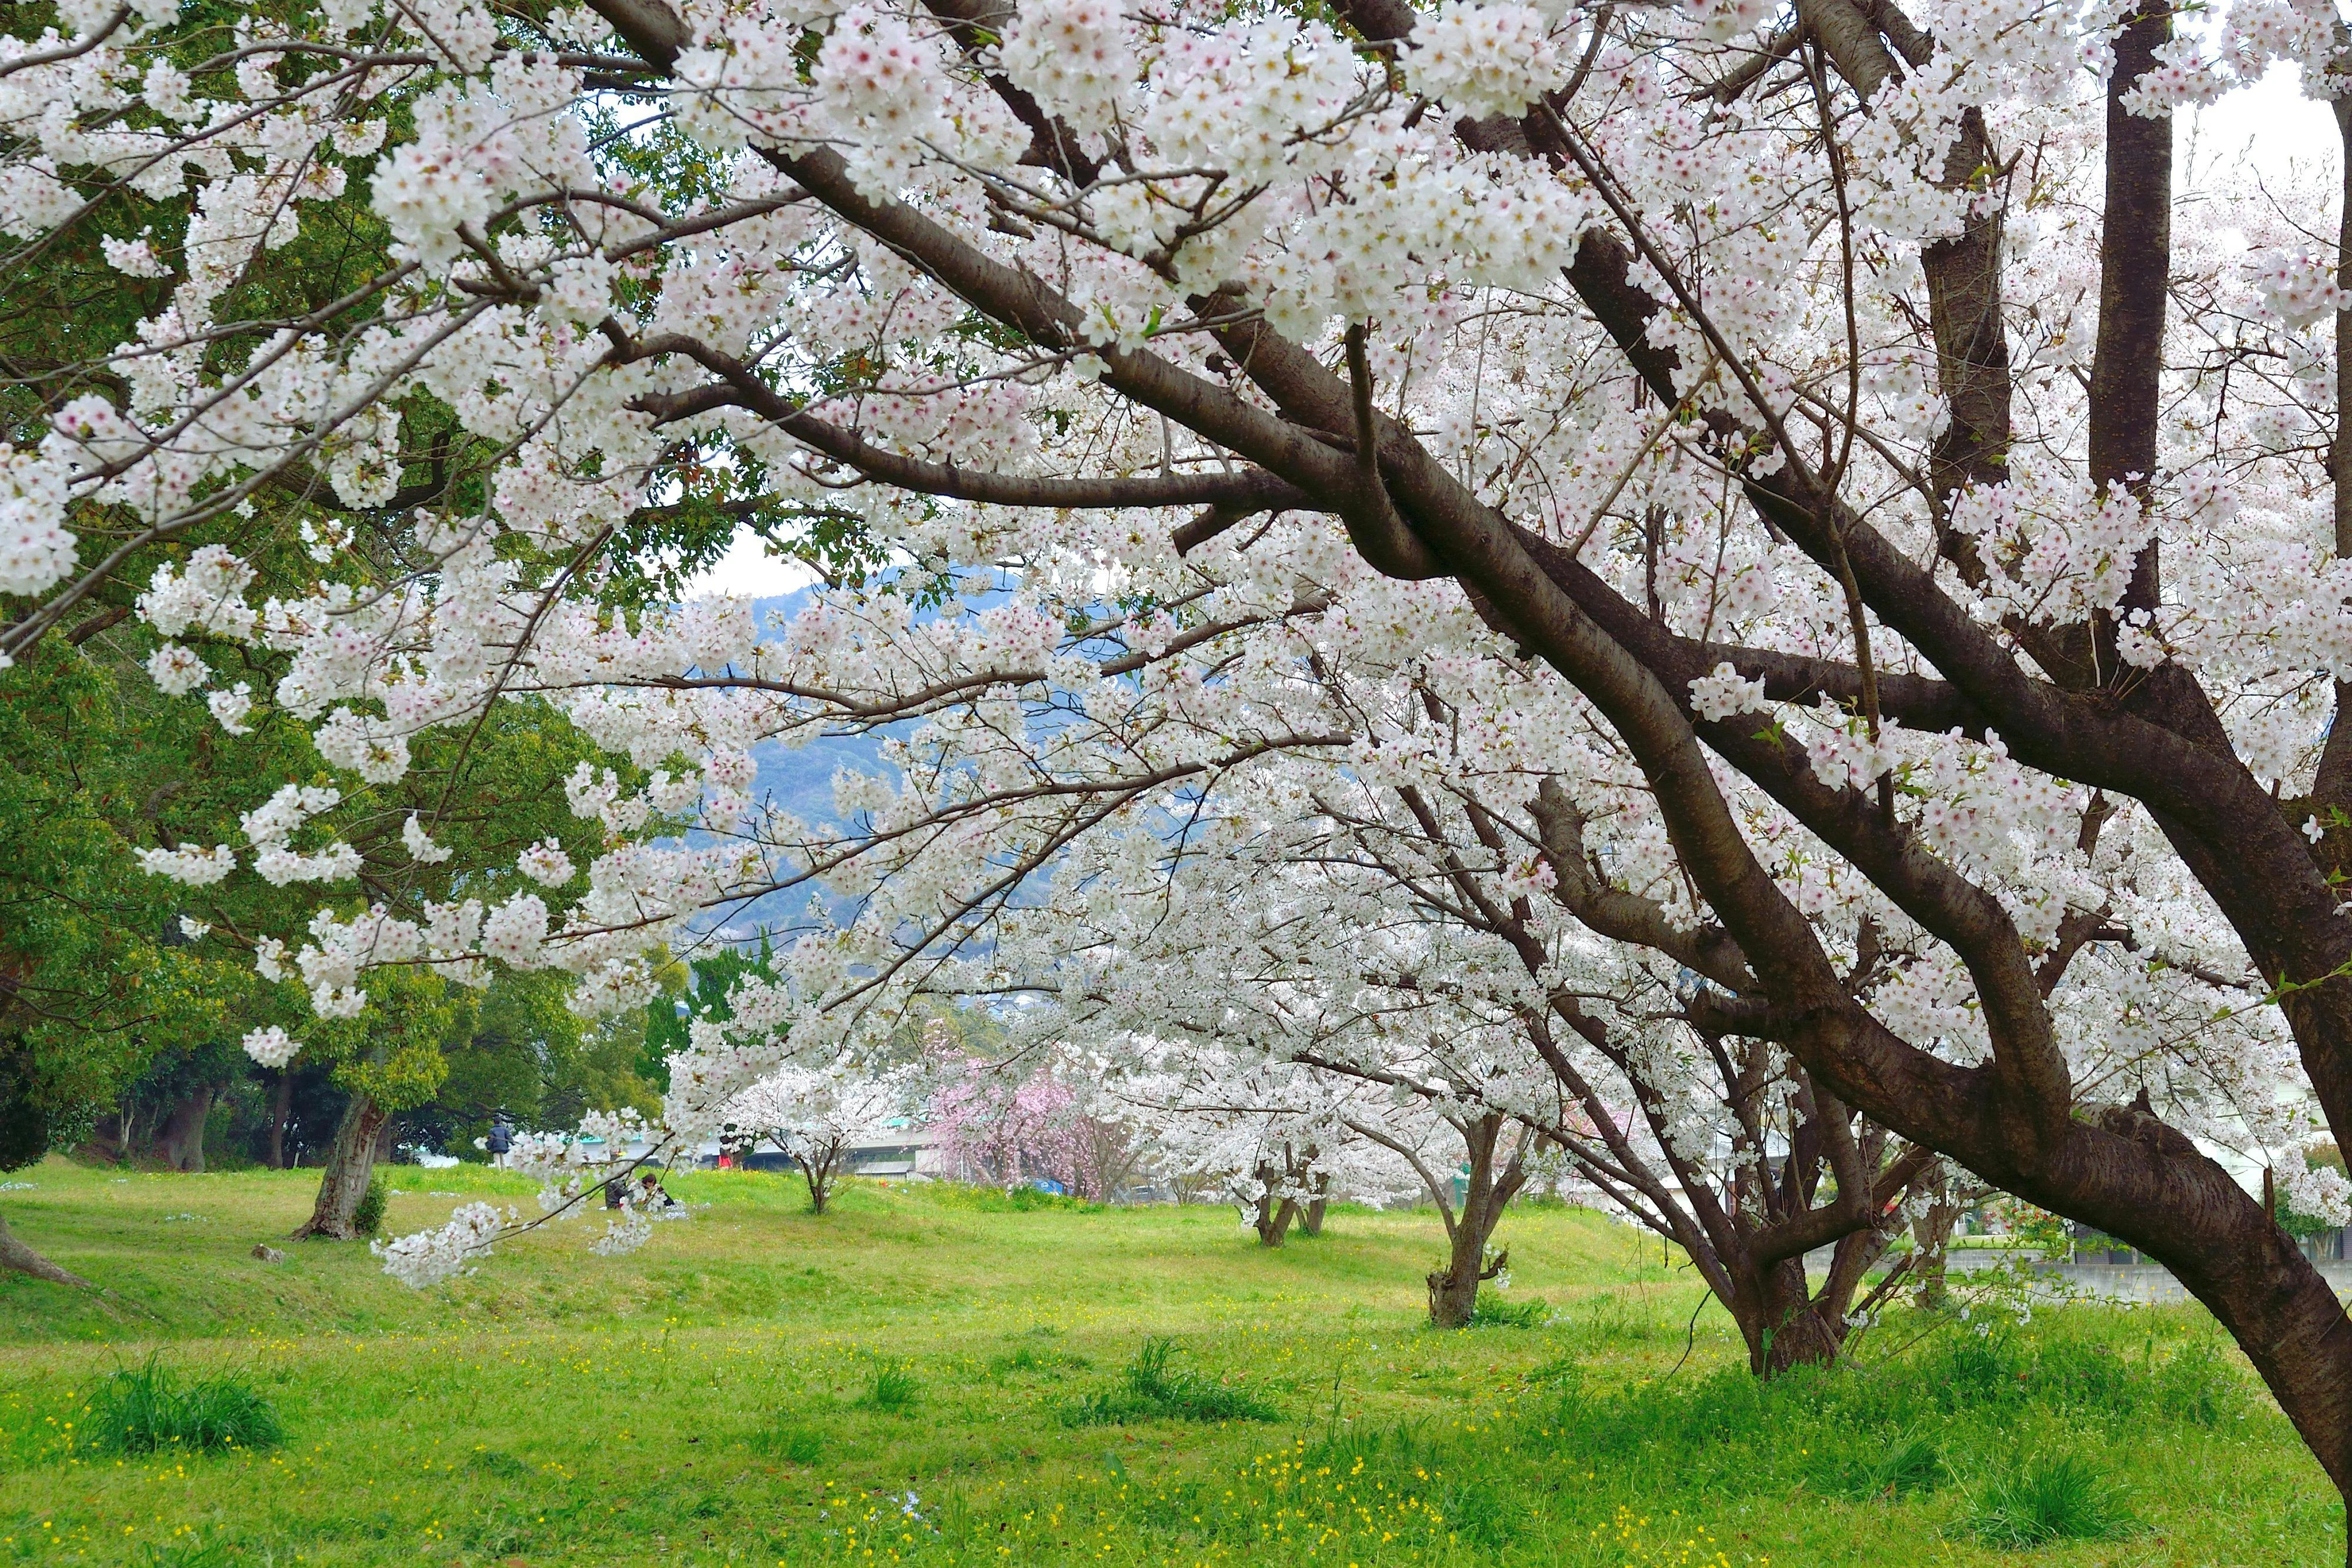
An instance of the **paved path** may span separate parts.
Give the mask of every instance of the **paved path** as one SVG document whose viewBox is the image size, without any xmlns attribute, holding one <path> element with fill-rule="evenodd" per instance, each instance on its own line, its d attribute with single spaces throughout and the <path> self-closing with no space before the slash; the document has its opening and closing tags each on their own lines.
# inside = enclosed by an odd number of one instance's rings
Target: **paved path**
<svg viewBox="0 0 2352 1568">
<path fill-rule="evenodd" d="M 2193 1299 L 2177 1279 L 2160 1265 L 2055 1262 L 2034 1260 L 2032 1267 L 2067 1288 L 2051 1294 L 2080 1294 L 2104 1300 L 2158 1305 L 2185 1304 Z M 2002 1249 L 1955 1249 L 1947 1253 L 1949 1271 L 1962 1274 L 1986 1269 L 2020 1253 Z M 2352 1260 L 2327 1260 L 2315 1265 L 2340 1296 L 2352 1292 Z M 1807 1255 L 1807 1269 L 1817 1278 L 1826 1271 L 1833 1253 L 1825 1248 Z"/>
</svg>

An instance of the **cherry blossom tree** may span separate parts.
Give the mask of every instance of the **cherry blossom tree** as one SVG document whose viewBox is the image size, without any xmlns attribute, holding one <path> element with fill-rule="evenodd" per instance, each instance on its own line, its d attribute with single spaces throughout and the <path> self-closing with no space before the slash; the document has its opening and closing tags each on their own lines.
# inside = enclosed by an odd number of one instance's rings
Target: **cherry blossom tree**
<svg viewBox="0 0 2352 1568">
<path fill-rule="evenodd" d="M 927 1130 L 951 1168 L 965 1179 L 1011 1189 L 1043 1182 L 1066 1193 L 1097 1201 L 1113 1200 L 1132 1185 L 1147 1152 L 1135 1103 L 1102 1088 L 1106 1063 L 1057 1040 L 1032 1040 L 1018 1045 L 998 1060 L 953 1047 L 935 1051 L 928 1064 Z"/>
<path fill-rule="evenodd" d="M 305 725 L 335 776 L 396 782 L 430 731 L 459 737 L 509 698 L 547 699 L 614 759 L 573 775 L 569 804 L 614 835 L 574 893 L 347 899 L 332 810 L 265 867 L 230 843 L 158 850 L 149 869 L 193 884 L 279 872 L 330 890 L 296 965 L 322 1012 L 358 1008 L 373 965 L 562 967 L 588 1008 L 639 1002 L 662 945 L 727 900 L 821 885 L 857 912 L 807 936 L 673 1065 L 670 1133 L 700 1129 L 785 1051 L 825 1061 L 1046 877 L 1078 898 L 1093 866 L 1150 857 L 1259 758 L 1321 749 L 1377 771 L 1370 728 L 1293 688 L 1326 657 L 1427 668 L 1483 765 L 1530 757 L 1517 808 L 1559 783 L 1584 827 L 1582 873 L 1501 825 L 1475 873 L 1517 879 L 1631 967 L 1689 969 L 1672 1026 L 1803 1072 L 1821 1126 L 1869 1124 L 2157 1256 L 2229 1327 L 2338 1486 L 2352 1484 L 2352 1321 L 2215 1146 L 2255 1151 L 2313 1213 L 2345 1197 L 2295 1152 L 2352 1121 L 2352 729 L 2342 727 L 2352 506 L 2338 382 L 2352 371 L 2339 190 L 2195 189 L 2174 162 L 2174 116 L 2283 60 L 2331 93 L 2343 25 L 2307 0 L 2243 0 L 2202 33 L 2158 1 L 2079 10 L 2021 0 L 1806 0 L 1633 7 L 1378 0 L 1128 15 L 1074 0 L 797 6 L 620 0 L 555 12 L 415 0 L 256 19 L 215 38 L 154 3 L 16 24 L 0 67 L 6 287 L 73 244 L 169 296 L 119 340 L 15 368 L 0 497 L 5 656 L 102 607 L 135 612 L 162 690 L 203 699 L 232 734 L 261 705 Z M 728 601 L 667 608 L 625 590 L 635 544 L 680 508 L 795 538 L 845 589 L 772 642 Z M 798 821 L 751 801 L 756 741 L 912 722 L 891 779 L 844 779 L 834 822 Z M 357 182 L 384 238 L 366 274 L 333 294 L 280 298 L 246 287 Z M 1017 566 L 1020 592 L 930 621 L 962 566 Z M 625 160 L 592 133 L 624 109 L 677 156 Z M 292 490 L 306 549 L 270 555 L 258 496 Z M 490 1236 L 478 1214 L 413 1254 L 460 1267 Z M 287 661 L 267 693 L 226 678 L 248 649 Z M 906 570 L 901 591 L 846 591 L 878 561 Z M 354 527 L 398 502 L 394 536 Z"/>
<path fill-rule="evenodd" d="M 821 1215 L 852 1150 L 863 1140 L 886 1137 L 915 1110 L 911 1069 L 870 1077 L 853 1064 L 835 1064 L 829 1071 L 787 1066 L 767 1075 L 735 1096 L 723 1111 L 724 1124 L 751 1142 L 766 1141 L 793 1160 L 806 1182 L 812 1213 Z"/>
</svg>

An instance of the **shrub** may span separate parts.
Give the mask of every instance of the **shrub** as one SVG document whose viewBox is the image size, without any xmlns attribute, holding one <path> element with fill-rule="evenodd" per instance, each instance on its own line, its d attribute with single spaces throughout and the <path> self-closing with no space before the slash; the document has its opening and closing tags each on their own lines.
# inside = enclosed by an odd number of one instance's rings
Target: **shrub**
<svg viewBox="0 0 2352 1568">
<path fill-rule="evenodd" d="M 129 1560 L 134 1568 L 229 1568 L 229 1542 L 218 1537 L 208 1546 L 192 1534 L 173 1542 L 142 1544 L 138 1553 Z"/>
<path fill-rule="evenodd" d="M 92 1442 L 104 1451 L 142 1455 L 164 1449 L 268 1448 L 283 1440 L 283 1428 L 270 1403 L 240 1381 L 226 1377 L 205 1379 L 180 1385 L 171 1369 L 152 1356 L 141 1369 L 117 1371 L 98 1387 L 86 1416 Z"/>
<path fill-rule="evenodd" d="M 1948 1336 L 1937 1355 L 1923 1370 L 1929 1386 L 1937 1390 L 1948 1408 L 2003 1402 L 2020 1396 L 2029 1377 L 2028 1359 L 2011 1335 L 2004 1331 L 1982 1333 L 1964 1333 Z"/>
<path fill-rule="evenodd" d="M 859 1403 L 868 1407 L 892 1414 L 904 1414 L 911 1410 L 920 1391 L 921 1384 L 906 1365 L 883 1363 L 875 1365 L 867 1389 Z"/>
<path fill-rule="evenodd" d="M 2132 1522 L 2118 1489 L 2087 1461 L 2073 1454 L 2043 1454 L 1987 1481 L 1976 1498 L 1968 1521 L 1971 1531 L 1986 1543 L 2011 1549 L 2034 1547 L 2060 1541 L 2108 1539 L 2126 1532 Z"/>
<path fill-rule="evenodd" d="M 1147 1337 L 1118 1383 L 1064 1407 L 1061 1414 L 1062 1424 L 1071 1427 L 1119 1424 L 1133 1420 L 1160 1418 L 1206 1421 L 1277 1419 L 1278 1413 L 1269 1404 L 1245 1390 L 1228 1386 L 1198 1371 L 1175 1365 L 1176 1346 L 1171 1338 Z"/>
<path fill-rule="evenodd" d="M 374 1236 L 380 1232 L 389 1193 L 384 1176 L 380 1172 L 372 1176 L 366 1190 L 353 1211 L 353 1228 L 359 1236 Z"/>
<path fill-rule="evenodd" d="M 2192 1341 L 2153 1367 L 2153 1404 L 2163 1415 L 2210 1427 L 2243 1412 L 2247 1400 L 2247 1385 L 2219 1347 L 2208 1340 Z"/>
</svg>

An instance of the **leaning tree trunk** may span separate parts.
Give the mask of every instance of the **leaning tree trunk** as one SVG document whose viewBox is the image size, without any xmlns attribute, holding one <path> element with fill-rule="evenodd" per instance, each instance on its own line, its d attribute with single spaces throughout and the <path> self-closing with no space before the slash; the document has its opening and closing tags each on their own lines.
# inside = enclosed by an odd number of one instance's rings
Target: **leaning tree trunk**
<svg viewBox="0 0 2352 1568">
<path fill-rule="evenodd" d="M 173 1169 L 184 1173 L 196 1174 L 205 1171 L 204 1144 L 209 1112 L 213 1105 L 215 1091 L 210 1084 L 194 1090 L 173 1104 L 155 1136 L 153 1146 L 158 1156 Z"/>
<path fill-rule="evenodd" d="M 367 1190 L 376 1156 L 378 1138 L 389 1114 L 364 1093 L 354 1092 L 347 1107 L 328 1156 L 312 1217 L 293 1233 L 294 1239 L 319 1238 L 349 1240 L 357 1237 L 355 1214 Z"/>
<path fill-rule="evenodd" d="M 89 1281 L 53 1263 L 15 1237 L 4 1217 L 0 1217 L 0 1269 L 22 1272 L 53 1283 L 85 1289 L 94 1288 Z"/>
</svg>

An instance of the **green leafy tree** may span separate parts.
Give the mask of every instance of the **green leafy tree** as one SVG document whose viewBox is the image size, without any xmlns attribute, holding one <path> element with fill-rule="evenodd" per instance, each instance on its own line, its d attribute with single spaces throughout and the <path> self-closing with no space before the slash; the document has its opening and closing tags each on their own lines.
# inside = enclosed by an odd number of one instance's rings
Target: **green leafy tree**
<svg viewBox="0 0 2352 1568">
<path fill-rule="evenodd" d="M 572 1124 L 585 1113 L 634 1109 L 651 1115 L 659 1110 L 659 1095 L 638 1070 L 645 1020 L 635 1012 L 603 1019 L 583 1019 L 569 1008 L 562 977 L 541 973 L 499 976 L 484 994 L 468 1040 L 445 1052 L 448 1074 L 434 1100 L 403 1119 L 410 1133 L 462 1157 L 475 1156 L 475 1145 L 501 1113 L 520 1125 L 551 1128 Z"/>
</svg>

